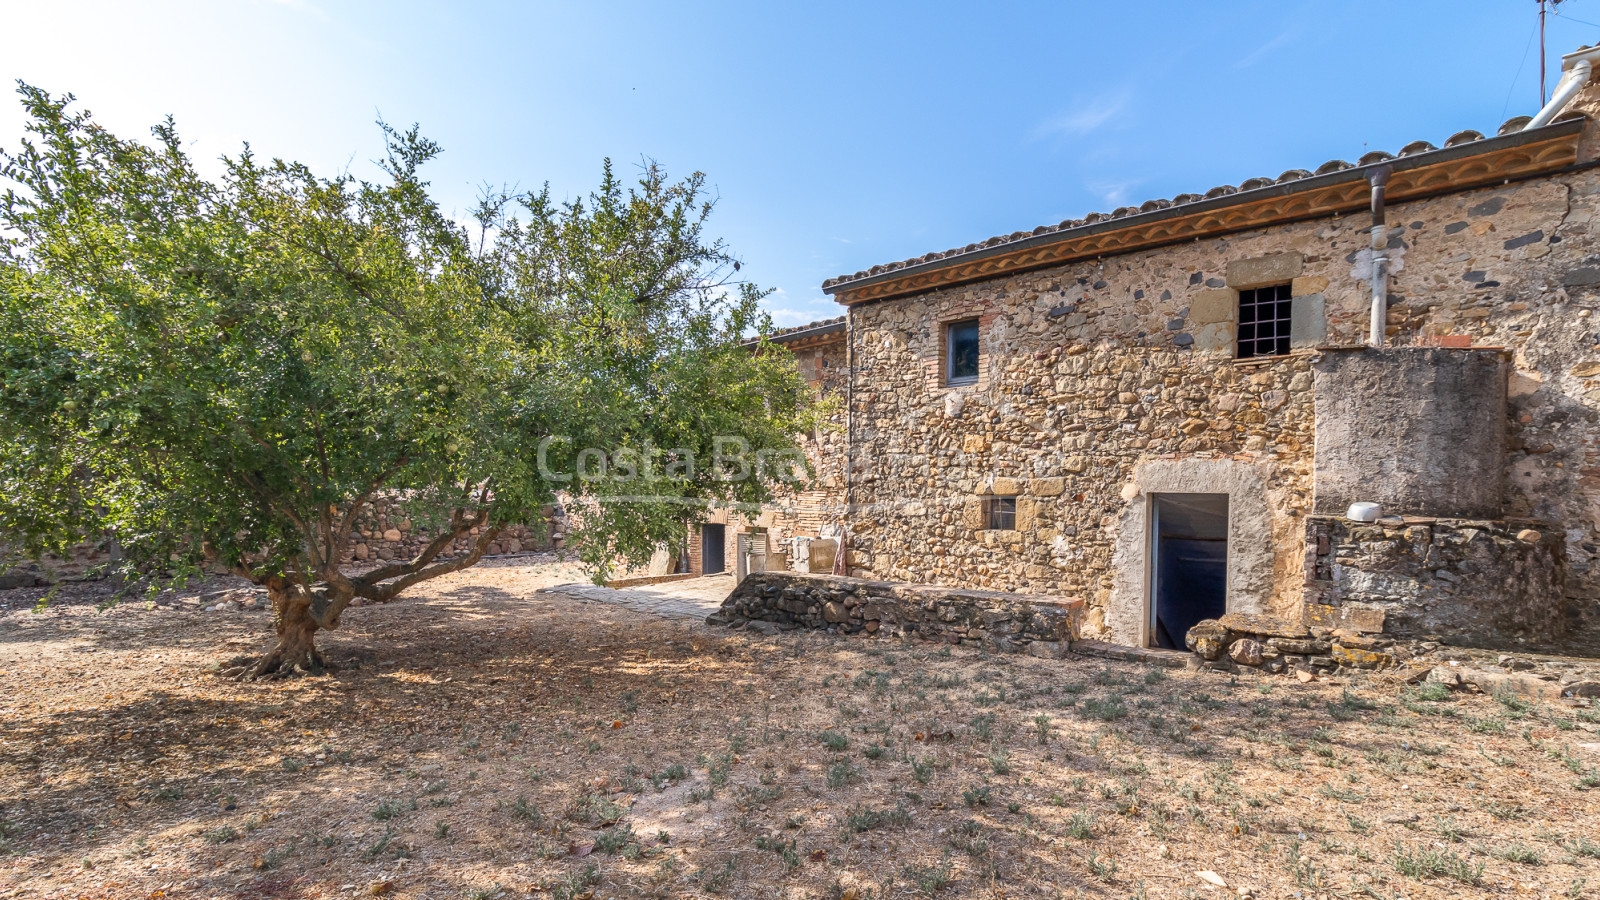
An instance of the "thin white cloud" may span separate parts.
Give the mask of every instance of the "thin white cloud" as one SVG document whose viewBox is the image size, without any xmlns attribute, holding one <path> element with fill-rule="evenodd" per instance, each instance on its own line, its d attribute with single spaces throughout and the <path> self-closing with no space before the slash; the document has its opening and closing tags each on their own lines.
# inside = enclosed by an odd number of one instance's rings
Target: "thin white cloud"
<svg viewBox="0 0 1600 900">
<path fill-rule="evenodd" d="M 1131 91 L 1124 89 L 1116 92 L 1095 97 L 1079 104 L 1072 110 L 1041 122 L 1034 130 L 1034 137 L 1065 136 L 1075 136 L 1089 133 L 1112 121 L 1130 105 Z"/>
<path fill-rule="evenodd" d="M 799 300 L 789 297 L 782 288 L 774 290 L 763 302 L 763 306 L 771 316 L 775 324 L 784 327 L 791 327 L 838 316 L 837 305 L 832 300 L 822 297 Z"/>
<path fill-rule="evenodd" d="M 1279 48 L 1284 46 L 1299 36 L 1302 30 L 1299 26 L 1285 31 L 1259 46 L 1253 51 L 1235 62 L 1232 67 L 1238 71 L 1252 66 Z"/>
<path fill-rule="evenodd" d="M 815 321 L 821 317 L 810 311 L 785 308 L 769 310 L 774 322 L 783 326 L 791 326 L 804 324 Z"/>
<path fill-rule="evenodd" d="M 1085 185 L 1086 188 L 1100 198 L 1102 202 L 1113 208 L 1127 205 L 1130 191 L 1142 182 L 1138 179 L 1131 180 L 1090 182 Z"/>
</svg>

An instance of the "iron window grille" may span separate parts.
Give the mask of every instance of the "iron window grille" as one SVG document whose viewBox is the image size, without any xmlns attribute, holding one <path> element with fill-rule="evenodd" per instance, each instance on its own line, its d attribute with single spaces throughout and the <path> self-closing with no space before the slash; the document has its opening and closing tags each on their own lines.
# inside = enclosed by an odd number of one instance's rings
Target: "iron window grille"
<svg viewBox="0 0 1600 900">
<path fill-rule="evenodd" d="M 993 497 L 988 499 L 987 522 L 989 530 L 1016 530 L 1016 497 Z"/>
<path fill-rule="evenodd" d="M 1283 355 L 1290 352 L 1291 306 L 1291 285 L 1278 285 L 1240 291 L 1239 302 L 1237 358 L 1245 358 Z"/>
<path fill-rule="evenodd" d="M 949 324 L 946 331 L 946 382 L 952 384 L 972 383 L 977 381 L 979 372 L 979 323 L 974 319 Z"/>
</svg>

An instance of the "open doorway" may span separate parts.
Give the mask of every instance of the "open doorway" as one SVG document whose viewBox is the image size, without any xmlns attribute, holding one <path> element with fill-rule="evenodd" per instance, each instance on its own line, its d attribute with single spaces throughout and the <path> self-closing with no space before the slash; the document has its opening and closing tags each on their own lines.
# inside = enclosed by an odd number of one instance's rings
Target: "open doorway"
<svg viewBox="0 0 1600 900">
<path fill-rule="evenodd" d="M 1149 646 L 1184 650 L 1187 631 L 1201 620 L 1219 617 L 1226 612 L 1228 537 L 1228 494 L 1162 493 L 1152 496 Z"/>
<path fill-rule="evenodd" d="M 704 524 L 702 527 L 701 544 L 702 575 L 721 573 L 725 570 L 725 524 Z"/>
</svg>

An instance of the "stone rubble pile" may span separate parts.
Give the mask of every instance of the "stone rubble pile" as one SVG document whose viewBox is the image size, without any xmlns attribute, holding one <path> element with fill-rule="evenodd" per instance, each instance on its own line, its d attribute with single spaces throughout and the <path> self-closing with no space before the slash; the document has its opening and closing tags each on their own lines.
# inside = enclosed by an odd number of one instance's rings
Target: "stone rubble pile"
<svg viewBox="0 0 1600 900">
<path fill-rule="evenodd" d="M 1196 666 L 1233 672 L 1246 671 L 1299 676 L 1303 681 L 1320 676 L 1345 676 L 1361 672 L 1382 672 L 1410 684 L 1435 683 L 1457 690 L 1555 700 L 1561 698 L 1600 699 L 1600 660 L 1530 654 L 1509 655 L 1494 651 L 1449 646 L 1438 640 L 1403 640 L 1390 635 L 1361 633 L 1351 629 L 1321 627 L 1260 615 L 1227 614 L 1217 619 L 1203 620 L 1188 631 L 1185 641 Z"/>
</svg>

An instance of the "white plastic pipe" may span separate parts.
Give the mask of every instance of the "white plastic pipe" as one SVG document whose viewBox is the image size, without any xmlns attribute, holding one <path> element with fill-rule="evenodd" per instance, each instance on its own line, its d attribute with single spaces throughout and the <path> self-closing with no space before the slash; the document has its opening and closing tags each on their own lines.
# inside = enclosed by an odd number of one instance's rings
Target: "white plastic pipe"
<svg viewBox="0 0 1600 900">
<path fill-rule="evenodd" d="M 1371 230 L 1371 305 L 1369 329 L 1369 346 L 1376 348 L 1383 348 L 1387 320 L 1388 268 L 1387 246 L 1388 242 L 1385 213 L 1385 194 L 1387 182 L 1391 171 L 1389 165 L 1382 165 L 1370 172 L 1372 225 Z"/>
<path fill-rule="evenodd" d="M 1552 122 L 1579 91 L 1588 83 L 1592 70 L 1592 64 L 1588 58 L 1579 58 L 1572 65 L 1559 82 L 1548 103 L 1533 117 L 1523 130 L 1527 130 L 1543 126 Z"/>
</svg>

